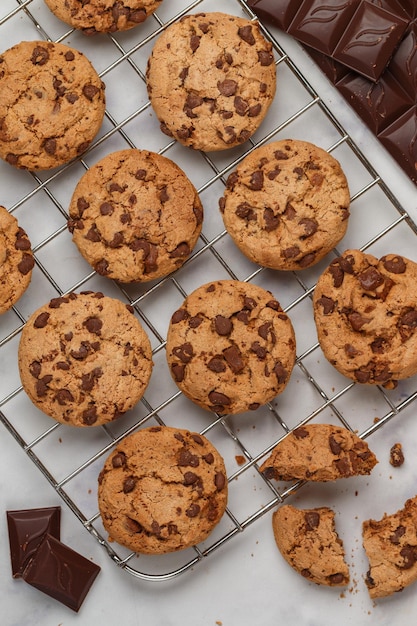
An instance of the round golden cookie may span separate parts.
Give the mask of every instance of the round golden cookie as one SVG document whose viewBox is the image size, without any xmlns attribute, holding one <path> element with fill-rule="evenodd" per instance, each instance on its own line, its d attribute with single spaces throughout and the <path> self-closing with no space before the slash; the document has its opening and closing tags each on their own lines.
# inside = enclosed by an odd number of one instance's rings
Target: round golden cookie
<svg viewBox="0 0 417 626">
<path fill-rule="evenodd" d="M 31 280 L 34 263 L 34 259 L 30 242 L 23 228 L 20 227 L 16 218 L 11 214 L 4 207 L 0 206 L 0 314 L 9 310 L 20 298 L 29 286 Z"/>
<path fill-rule="evenodd" d="M 400 591 L 417 581 L 417 496 L 407 500 L 403 508 L 390 515 L 385 514 L 380 520 L 369 519 L 363 522 L 362 532 L 363 544 L 369 563 L 369 569 L 365 580 L 369 595 L 373 599 L 387 596 Z"/>
<path fill-rule="evenodd" d="M 163 0 L 87 0 L 45 0 L 48 7 L 56 16 L 69 25 L 90 35 L 99 32 L 112 32 L 128 30 L 144 22 L 157 8 Z"/>
<path fill-rule="evenodd" d="M 111 539 L 138 553 L 159 554 L 181 550 L 204 541 L 221 519 L 227 504 L 228 487 L 224 462 L 220 454 L 207 438 L 197 433 L 166 426 L 157 426 L 144 429 L 124 438 L 107 459 L 99 476 L 98 501 L 103 524 Z"/>
<path fill-rule="evenodd" d="M 222 150 L 236 146 L 248 140 L 261 124 L 275 95 L 276 83 L 276 72 L 271 43 L 263 37 L 258 22 L 252 22 L 244 18 L 218 12 L 187 15 L 167 28 L 157 40 L 148 61 L 147 74 L 147 84 L 150 101 L 161 124 L 162 131 L 190 148 L 208 151 Z"/>
<path fill-rule="evenodd" d="M 80 52 L 63 44 L 44 41 L 23 41 L 4 52 L 0 57 L 0 157 L 16 168 L 35 170 L 46 170 L 62 165 L 84 152 L 90 144 L 101 126 L 105 110 L 104 85 L 88 59 Z"/>
<path fill-rule="evenodd" d="M 295 361 L 295 334 L 290 320 L 271 293 L 256 285 L 235 280 L 220 280 L 203 285 L 190 294 L 179 309 L 172 315 L 167 335 L 166 356 L 173 379 L 184 394 L 204 409 L 224 413 L 234 414 L 256 409 L 271 400 L 283 391 L 289 380 Z"/>
<path fill-rule="evenodd" d="M 335 525 L 335 512 L 326 506 L 312 509 L 300 509 L 290 505 L 283 505 L 274 512 L 272 521 L 274 536 L 277 546 L 283 557 L 292 568 L 309 581 L 320 585 L 331 586 L 346 586 L 349 582 L 349 571 L 342 542 L 337 533 Z"/>
<path fill-rule="evenodd" d="M 358 250 L 347 250 L 339 257 L 334 259 L 319 278 L 313 296 L 314 317 L 320 345 L 325 356 L 339 372 L 358 383 L 369 384 L 379 384 L 389 388 L 395 387 L 398 380 L 407 378 L 417 373 L 417 263 L 397 254 L 388 254 L 379 259 Z"/>
<path fill-rule="evenodd" d="M 83 292 L 78 294 L 73 293 L 53 299 L 32 314 L 23 329 L 18 350 L 18 363 L 22 385 L 32 402 L 43 412 L 61 423 L 79 427 L 96 426 L 115 420 L 135 405 L 143 395 L 150 378 L 153 364 L 150 341 L 131 307 L 98 292 Z"/>
<path fill-rule="evenodd" d="M 164 156 L 144 150 L 126 149 L 106 156 L 83 175 L 76 187 L 69 207 L 70 219 L 68 223 L 74 242 L 83 256 L 99 274 L 125 283 L 149 281 L 167 275 L 180 267 L 190 255 L 200 234 L 203 220 L 203 208 L 196 190 L 183 171 L 173 162 Z"/>
<path fill-rule="evenodd" d="M 350 198 L 347 180 L 338 161 L 324 150 L 308 142 L 297 140 L 281 140 L 256 148 L 237 166 L 236 170 L 229 175 L 224 195 L 218 202 L 226 229 L 242 253 L 256 264 L 278 270 L 300 270 L 311 266 L 323 258 L 344 236 L 348 223 Z"/>
</svg>

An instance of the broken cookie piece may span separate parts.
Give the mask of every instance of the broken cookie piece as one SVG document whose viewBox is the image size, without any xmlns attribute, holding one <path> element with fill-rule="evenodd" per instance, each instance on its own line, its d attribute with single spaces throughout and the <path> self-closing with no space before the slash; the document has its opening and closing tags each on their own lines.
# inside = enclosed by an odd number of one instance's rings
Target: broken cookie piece
<svg viewBox="0 0 417 626">
<path fill-rule="evenodd" d="M 346 586 L 349 581 L 349 570 L 345 558 L 343 544 L 337 533 L 335 526 L 335 512 L 327 507 L 323 507 L 311 509 L 299 509 L 290 505 L 283 505 L 273 514 L 273 531 L 277 546 L 283 557 L 292 568 L 308 580 L 320 585 L 335 586 Z"/>
<path fill-rule="evenodd" d="M 366 442 L 354 433 L 346 428 L 329 424 L 309 424 L 297 428 L 291 432 L 276 445 L 268 459 L 261 465 L 260 470 L 267 478 L 286 481 L 298 479 L 323 482 L 360 475 L 369 475 L 378 461 Z"/>
<path fill-rule="evenodd" d="M 384 514 L 380 521 L 370 519 L 363 522 L 363 545 L 369 561 L 369 568 L 365 581 L 371 599 L 388 596 L 400 591 L 417 580 L 417 496 L 406 501 L 404 508 L 391 515 Z"/>
</svg>

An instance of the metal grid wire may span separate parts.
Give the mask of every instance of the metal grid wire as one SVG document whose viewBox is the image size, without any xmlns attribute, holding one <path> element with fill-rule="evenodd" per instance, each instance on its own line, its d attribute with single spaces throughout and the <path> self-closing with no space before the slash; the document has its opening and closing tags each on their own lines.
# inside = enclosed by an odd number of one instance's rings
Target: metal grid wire
<svg viewBox="0 0 417 626">
<path fill-rule="evenodd" d="M 340 376 L 324 359 L 317 342 L 310 300 L 317 278 L 337 250 L 318 266 L 298 272 L 277 272 L 256 266 L 242 256 L 225 231 L 217 205 L 227 178 L 239 161 L 258 145 L 287 137 L 309 140 L 327 149 L 340 161 L 346 173 L 351 191 L 351 218 L 342 249 L 359 248 L 379 256 L 397 250 L 401 241 L 401 253 L 412 258 L 417 230 L 415 224 L 276 39 L 266 30 L 274 45 L 278 79 L 277 98 L 260 130 L 243 146 L 218 154 L 195 154 L 162 135 L 147 98 L 145 79 L 146 62 L 156 37 L 168 25 L 188 12 L 225 11 L 223 0 L 168 1 L 140 27 L 127 32 L 89 38 L 68 28 L 48 12 L 42 0 L 2 0 L 0 12 L 0 39 L 3 49 L 23 39 L 43 39 L 65 43 L 83 51 L 93 64 L 106 84 L 107 109 L 102 131 L 82 158 L 49 173 L 14 172 L 7 164 L 0 164 L 1 201 L 18 219 L 30 236 L 36 260 L 31 286 L 15 307 L 0 318 L 0 420 L 87 530 L 103 545 L 114 562 L 138 578 L 163 581 L 185 572 L 237 536 L 301 487 L 301 483 L 276 486 L 259 473 L 258 465 L 280 439 L 293 428 L 310 421 L 340 423 L 366 437 L 411 406 L 417 398 L 417 378 L 401 382 L 395 391 L 359 386 Z M 85 289 L 98 290 L 132 304 L 151 340 L 155 365 L 151 381 L 142 402 L 116 423 L 92 429 L 74 429 L 53 422 L 30 404 L 20 384 L 17 366 L 17 348 L 24 321 L 38 307 L 57 295 Z M 71 194 L 82 173 L 106 154 L 125 147 L 146 148 L 168 156 L 182 167 L 198 189 L 205 211 L 203 231 L 193 255 L 178 272 L 154 283 L 123 286 L 95 274 L 76 251 L 66 226 L 67 210 Z M 297 339 L 297 361 L 289 385 L 280 397 L 250 415 L 226 416 L 209 413 L 193 405 L 175 388 L 165 361 L 165 338 L 170 316 L 193 289 L 206 282 L 224 277 L 254 282 L 273 292 L 293 322 Z M 201 432 L 212 441 L 225 458 L 229 484 L 229 504 L 226 514 L 205 543 L 176 554 L 136 559 L 134 554 L 107 540 L 97 508 L 96 492 L 97 476 L 107 456 L 120 439 L 142 426 L 165 424 Z M 255 19 L 243 0 L 228 0 L 227 11 Z"/>
</svg>

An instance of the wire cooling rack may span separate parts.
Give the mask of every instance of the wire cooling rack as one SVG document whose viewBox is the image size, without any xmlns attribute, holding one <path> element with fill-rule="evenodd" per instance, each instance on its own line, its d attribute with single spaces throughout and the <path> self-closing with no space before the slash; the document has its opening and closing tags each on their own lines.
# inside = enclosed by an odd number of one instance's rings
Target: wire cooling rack
<svg viewBox="0 0 417 626">
<path fill-rule="evenodd" d="M 145 81 L 146 62 L 156 38 L 165 27 L 188 12 L 225 11 L 224 0 L 168 0 L 143 24 L 129 32 L 89 37 L 70 29 L 51 14 L 42 0 L 2 0 L 0 10 L 0 39 L 3 51 L 21 40 L 43 39 L 62 42 L 81 50 L 90 59 L 106 85 L 107 107 L 103 128 L 88 151 L 80 159 L 54 171 L 38 173 L 18 171 L 0 162 L 0 200 L 17 218 L 31 239 L 36 261 L 31 286 L 15 307 L 0 318 L 0 420 L 87 530 L 104 546 L 113 561 L 136 577 L 151 580 L 166 580 L 185 572 L 232 540 L 295 492 L 302 484 L 274 485 L 258 472 L 258 465 L 280 439 L 293 428 L 310 421 L 340 423 L 366 438 L 411 406 L 417 400 L 417 378 L 400 382 L 396 390 L 358 386 L 338 374 L 324 359 L 317 342 L 312 313 L 311 298 L 317 278 L 331 259 L 346 248 L 359 248 L 378 256 L 395 251 L 416 260 L 416 224 L 281 46 L 277 38 L 264 31 L 274 44 L 278 82 L 277 96 L 259 132 L 243 146 L 220 153 L 194 153 L 163 136 L 148 100 Z M 17 349 L 22 327 L 30 314 L 54 296 L 85 289 L 98 290 L 133 305 L 152 342 L 154 365 L 152 379 L 141 403 L 117 422 L 93 429 L 76 429 L 55 423 L 33 406 L 21 388 L 17 364 Z M 129 147 L 144 148 L 166 155 L 180 165 L 198 189 L 205 211 L 202 235 L 191 258 L 173 275 L 152 283 L 122 286 L 94 273 L 77 252 L 66 226 L 67 212 L 72 192 L 84 171 L 109 152 Z M 297 361 L 291 380 L 283 394 L 254 413 L 237 416 L 213 415 L 195 406 L 180 393 L 171 379 L 165 359 L 165 338 L 170 317 L 190 291 L 208 281 L 225 278 L 250 281 L 272 291 L 293 322 L 297 340 Z M 226 514 L 205 543 L 176 554 L 136 559 L 136 555 L 108 540 L 98 513 L 96 490 L 97 477 L 106 457 L 119 440 L 142 426 L 165 424 L 201 432 L 213 442 L 225 458 L 229 483 L 229 502 Z M 242 158 L 256 146 L 287 137 L 306 139 L 328 150 L 340 161 L 348 179 L 351 193 L 351 218 L 341 251 L 336 250 L 315 267 L 298 272 L 278 272 L 256 266 L 241 255 L 225 231 L 218 206 L 228 176 Z M 227 12 L 254 18 L 243 0 L 228 0 Z"/>
</svg>

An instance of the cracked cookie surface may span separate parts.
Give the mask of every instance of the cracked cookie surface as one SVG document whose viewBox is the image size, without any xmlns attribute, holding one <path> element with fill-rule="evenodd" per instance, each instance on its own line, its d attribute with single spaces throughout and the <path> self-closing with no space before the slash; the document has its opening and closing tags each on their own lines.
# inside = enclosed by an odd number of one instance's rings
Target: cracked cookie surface
<svg viewBox="0 0 417 626">
<path fill-rule="evenodd" d="M 178 269 L 190 255 L 201 231 L 203 216 L 203 208 L 196 190 L 183 171 L 173 162 L 165 157 L 149 151 L 132 149 L 109 154 L 89 169 L 78 182 L 69 207 L 70 219 L 68 223 L 74 242 L 83 256 L 99 274 L 125 283 L 149 281 L 166 275 Z"/>
<path fill-rule="evenodd" d="M 89 60 L 80 52 L 63 44 L 43 41 L 22 41 L 0 55 L 0 157 L 14 167 L 32 170 L 47 170 L 61 165 L 78 156 L 87 149 L 101 126 L 105 109 L 105 87 Z"/>
<path fill-rule="evenodd" d="M 350 198 L 347 180 L 338 161 L 324 150 L 308 142 L 297 140 L 283 140 L 264 145 L 253 150 L 228 177 L 225 192 L 218 203 L 226 229 L 239 249 L 252 261 L 266 267 L 279 270 L 299 270 L 312 266 L 324 257 L 345 235 L 348 224 Z"/>
<path fill-rule="evenodd" d="M 385 514 L 381 520 L 370 519 L 363 522 L 362 532 L 363 536 L 363 545 L 369 561 L 369 569 L 365 581 L 371 598 L 385 597 L 402 590 L 417 580 L 417 496 L 407 500 L 403 508 L 395 513 L 390 515 Z"/>
<path fill-rule="evenodd" d="M 248 140 L 261 124 L 275 95 L 276 83 L 276 73 L 271 43 L 264 38 L 257 22 L 219 12 L 187 15 L 167 28 L 157 40 L 148 61 L 147 74 L 147 84 L 150 101 L 161 124 L 161 131 L 189 147 L 206 151 L 222 150 L 236 146 Z"/>
<path fill-rule="evenodd" d="M 313 296 L 313 307 L 319 342 L 325 356 L 339 372 L 358 383 L 369 384 L 379 384 L 387 388 L 394 388 L 398 380 L 407 378 L 417 373 L 417 263 L 396 254 L 388 254 L 379 259 L 358 250 L 346 250 L 341 256 L 333 260 L 319 278 Z"/>
<path fill-rule="evenodd" d="M 152 372 L 152 353 L 149 339 L 132 309 L 120 301 L 97 292 L 84 292 L 77 294 L 73 293 L 53 299 L 32 314 L 23 329 L 18 350 L 19 371 L 23 387 L 31 400 L 40 410 L 61 423 L 81 427 L 101 425 L 116 419 L 136 404 L 144 393 Z"/>
<path fill-rule="evenodd" d="M 157 426 L 144 429 L 130 435 L 120 442 L 107 459 L 99 476 L 98 497 L 100 511 L 104 527 L 112 539 L 136 552 L 154 554 L 171 552 L 184 549 L 205 540 L 220 520 L 226 508 L 228 489 L 225 465 L 220 454 L 207 438 L 197 433 L 166 426 Z"/>
<path fill-rule="evenodd" d="M 291 321 L 278 302 L 270 292 L 256 285 L 235 280 L 219 280 L 201 286 L 189 295 L 179 309 L 172 314 L 167 336 L 166 352 L 168 363 L 173 379 L 186 396 L 204 409 L 231 414 L 257 409 L 283 391 L 289 380 L 295 361 L 295 335 Z"/>
<path fill-rule="evenodd" d="M 360 475 L 369 475 L 378 461 L 366 442 L 348 429 L 330 424 L 308 424 L 297 428 L 284 437 L 274 448 L 269 456 L 262 464 L 260 469 L 268 478 L 278 480 L 291 480 L 328 481 Z"/>
<path fill-rule="evenodd" d="M 333 586 L 346 586 L 349 581 L 349 570 L 345 560 L 344 548 L 335 528 L 335 512 L 326 506 L 312 509 L 299 509 L 291 505 L 283 505 L 274 512 L 272 521 L 275 540 L 278 548 L 283 557 L 292 568 L 308 580 L 320 585 Z"/>
<path fill-rule="evenodd" d="M 81 30 L 90 35 L 100 32 L 113 32 L 129 30 L 144 22 L 161 4 L 162 0 L 45 0 L 48 7 L 58 18 L 75 28 Z"/>
<path fill-rule="evenodd" d="M 31 280 L 34 263 L 34 259 L 29 239 L 24 229 L 20 227 L 17 220 L 13 215 L 9 213 L 5 207 L 0 206 L 0 315 L 11 308 L 20 298 L 29 286 Z"/>
</svg>

